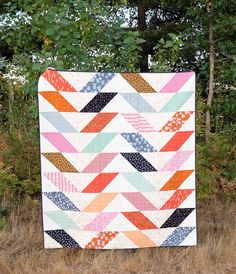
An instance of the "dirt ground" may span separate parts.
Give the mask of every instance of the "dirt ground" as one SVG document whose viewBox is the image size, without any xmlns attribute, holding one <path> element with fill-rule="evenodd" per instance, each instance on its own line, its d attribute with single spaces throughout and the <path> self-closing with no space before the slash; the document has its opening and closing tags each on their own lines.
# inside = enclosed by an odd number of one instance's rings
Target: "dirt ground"
<svg viewBox="0 0 236 274">
<path fill-rule="evenodd" d="M 44 250 L 42 239 L 40 206 L 31 204 L 16 207 L 12 212 L 9 219 L 11 229 L 0 231 L 0 274 L 32 274 L 36 273 L 51 274 L 82 274 L 86 273 L 93 274 L 132 273 L 167 274 L 180 273 L 191 274 L 198 273 L 207 274 L 236 273 L 236 239 L 235 214 L 236 208 L 235 204 L 229 203 L 223 204 L 216 200 L 209 202 L 200 202 L 198 210 L 198 247 L 153 248 L 136 250 L 121 250 L 103 251 L 64 249 L 50 250 Z"/>
</svg>

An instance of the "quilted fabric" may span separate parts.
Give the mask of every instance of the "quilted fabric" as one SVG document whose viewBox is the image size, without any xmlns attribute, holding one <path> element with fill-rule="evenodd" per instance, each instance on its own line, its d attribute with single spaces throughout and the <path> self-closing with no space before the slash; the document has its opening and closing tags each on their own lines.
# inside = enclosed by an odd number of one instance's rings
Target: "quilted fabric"
<svg viewBox="0 0 236 274">
<path fill-rule="evenodd" d="M 67 247 L 93 249 L 114 249 L 168 246 L 187 246 L 196 244 L 195 176 L 195 76 L 194 72 L 170 73 L 92 73 L 59 71 L 48 69 L 39 79 L 38 90 L 40 125 L 41 170 L 44 238 L 45 248 L 56 248 Z"/>
</svg>

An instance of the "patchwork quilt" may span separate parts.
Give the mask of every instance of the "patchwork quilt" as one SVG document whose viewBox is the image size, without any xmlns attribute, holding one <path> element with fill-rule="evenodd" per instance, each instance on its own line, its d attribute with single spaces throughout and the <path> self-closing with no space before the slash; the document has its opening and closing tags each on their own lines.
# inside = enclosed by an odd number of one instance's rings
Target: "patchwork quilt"
<svg viewBox="0 0 236 274">
<path fill-rule="evenodd" d="M 43 224 L 45 248 L 60 248 L 64 247 L 94 249 L 117 249 L 168 246 L 185 246 L 196 245 L 195 175 L 195 76 L 194 72 L 168 73 L 105 73 L 57 71 L 48 68 L 39 79 L 38 88 L 40 135 Z"/>
</svg>

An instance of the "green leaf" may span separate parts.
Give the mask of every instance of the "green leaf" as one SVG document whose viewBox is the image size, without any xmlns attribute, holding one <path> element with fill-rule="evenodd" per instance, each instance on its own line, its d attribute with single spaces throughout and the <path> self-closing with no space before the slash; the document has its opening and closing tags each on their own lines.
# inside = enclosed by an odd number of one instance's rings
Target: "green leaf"
<svg viewBox="0 0 236 274">
<path fill-rule="evenodd" d="M 146 42 L 146 40 L 141 38 L 137 38 L 137 44 L 141 44 L 145 42 Z"/>
<path fill-rule="evenodd" d="M 34 64 L 33 65 L 33 71 L 40 71 L 41 67 L 42 66 L 38 63 Z"/>
<path fill-rule="evenodd" d="M 126 44 L 132 44 L 134 41 L 134 37 L 130 36 L 128 37 L 124 40 L 125 45 Z"/>
<path fill-rule="evenodd" d="M 169 40 L 165 43 L 164 47 L 167 48 L 171 48 L 173 46 L 173 42 L 170 40 Z"/>
<path fill-rule="evenodd" d="M 159 41 L 160 44 L 165 44 L 165 42 L 163 38 L 162 37 Z"/>
<path fill-rule="evenodd" d="M 70 33 L 68 31 L 64 30 L 60 32 L 62 36 L 66 36 Z"/>
<path fill-rule="evenodd" d="M 54 27 L 52 27 L 46 30 L 46 35 L 50 36 L 54 35 L 56 31 Z"/>
</svg>

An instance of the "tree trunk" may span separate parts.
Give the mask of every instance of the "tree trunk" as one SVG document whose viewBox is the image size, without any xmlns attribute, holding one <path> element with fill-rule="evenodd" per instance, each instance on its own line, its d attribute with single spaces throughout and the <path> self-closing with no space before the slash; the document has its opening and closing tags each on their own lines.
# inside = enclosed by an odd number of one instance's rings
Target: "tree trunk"
<svg viewBox="0 0 236 274">
<path fill-rule="evenodd" d="M 214 72 L 215 54 L 215 45 L 213 33 L 213 27 L 212 18 L 210 18 L 209 23 L 209 36 L 210 54 L 209 58 L 210 64 L 210 70 L 209 85 L 209 89 L 207 101 L 206 120 L 206 140 L 210 139 L 209 138 L 211 125 L 211 120 L 210 109 L 212 105 L 213 96 L 214 92 Z"/>
<path fill-rule="evenodd" d="M 140 0 L 142 1 L 138 1 L 138 30 L 141 32 L 147 29 L 146 20 L 146 12 L 147 8 L 144 2 L 144 1 Z M 141 59 L 139 63 L 139 65 L 141 72 L 146 72 L 149 70 L 148 65 L 148 54 L 147 43 L 143 43 L 141 47 L 142 47 Z"/>
</svg>

